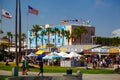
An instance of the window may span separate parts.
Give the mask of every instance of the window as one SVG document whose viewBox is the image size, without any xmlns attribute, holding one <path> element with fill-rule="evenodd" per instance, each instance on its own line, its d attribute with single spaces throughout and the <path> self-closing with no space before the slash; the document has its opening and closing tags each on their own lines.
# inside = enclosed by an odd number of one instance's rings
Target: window
<svg viewBox="0 0 120 80">
<path fill-rule="evenodd" d="M 53 39 L 53 44 L 55 41 L 55 39 Z"/>
<path fill-rule="evenodd" d="M 60 43 L 60 39 L 58 39 L 58 43 Z"/>
</svg>

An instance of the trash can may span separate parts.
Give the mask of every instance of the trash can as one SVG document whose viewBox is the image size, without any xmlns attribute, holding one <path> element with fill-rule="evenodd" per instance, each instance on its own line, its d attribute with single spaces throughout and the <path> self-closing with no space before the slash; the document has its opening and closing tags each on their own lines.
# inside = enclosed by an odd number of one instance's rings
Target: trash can
<svg viewBox="0 0 120 80">
<path fill-rule="evenodd" d="M 82 77 L 82 73 L 79 69 L 77 72 L 77 76 L 79 77 L 79 80 L 83 80 Z"/>
<path fill-rule="evenodd" d="M 66 72 L 66 74 L 72 74 L 72 69 L 68 68 Z"/>
<path fill-rule="evenodd" d="M 18 67 L 16 66 L 17 67 L 13 67 L 12 70 L 12 76 L 18 76 Z"/>
</svg>

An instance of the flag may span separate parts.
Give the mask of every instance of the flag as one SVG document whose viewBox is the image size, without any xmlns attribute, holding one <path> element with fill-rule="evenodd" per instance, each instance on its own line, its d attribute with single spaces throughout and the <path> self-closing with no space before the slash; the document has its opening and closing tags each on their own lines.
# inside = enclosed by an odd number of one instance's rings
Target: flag
<svg viewBox="0 0 120 80">
<path fill-rule="evenodd" d="M 80 20 L 76 19 L 74 20 L 70 20 L 73 22 L 78 22 Z"/>
<path fill-rule="evenodd" d="M 7 11 L 3 9 L 2 10 L 2 16 L 6 18 L 11 19 L 12 17 L 12 15 Z"/>
<path fill-rule="evenodd" d="M 28 12 L 33 14 L 38 15 L 38 10 L 35 9 L 28 5 Z"/>
<path fill-rule="evenodd" d="M 63 23 L 70 22 L 78 22 L 80 20 L 77 19 L 73 20 L 69 19 L 71 20 L 64 20 L 60 21 Z"/>
<path fill-rule="evenodd" d="M 90 24 L 90 20 L 86 19 L 87 20 L 83 20 L 83 24 L 87 24 L 86 25 Z"/>
</svg>

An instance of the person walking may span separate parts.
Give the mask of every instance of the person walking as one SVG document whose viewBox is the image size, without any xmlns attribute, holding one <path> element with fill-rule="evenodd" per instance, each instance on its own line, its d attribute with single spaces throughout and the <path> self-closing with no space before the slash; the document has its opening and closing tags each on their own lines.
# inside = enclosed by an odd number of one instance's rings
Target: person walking
<svg viewBox="0 0 120 80">
<path fill-rule="evenodd" d="M 42 77 L 43 75 L 43 62 L 42 57 L 39 61 L 39 68 L 40 70 L 38 76 L 41 74 Z"/>
<path fill-rule="evenodd" d="M 28 61 L 26 57 L 25 56 L 23 61 L 22 68 L 22 75 L 27 75 L 28 69 Z"/>
</svg>

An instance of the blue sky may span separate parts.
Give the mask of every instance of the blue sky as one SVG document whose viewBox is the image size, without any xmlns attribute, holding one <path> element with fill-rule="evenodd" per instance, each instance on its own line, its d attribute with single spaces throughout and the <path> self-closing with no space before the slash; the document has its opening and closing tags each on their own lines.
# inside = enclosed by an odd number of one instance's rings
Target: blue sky
<svg viewBox="0 0 120 80">
<path fill-rule="evenodd" d="M 72 19 L 88 19 L 91 21 L 90 24 L 91 25 L 95 27 L 96 32 L 96 36 L 108 37 L 110 36 L 112 31 L 120 28 L 120 0 L 20 0 L 21 2 L 22 26 L 22 32 L 26 33 L 27 31 L 27 24 L 28 26 L 28 28 L 31 29 L 33 25 L 38 24 L 38 25 L 51 24 L 61 24 L 61 20 Z M 6 34 L 6 32 L 10 31 L 14 33 L 15 31 L 15 1 L 17 0 L 0 0 L 0 10 L 3 9 L 7 10 L 8 11 L 12 14 L 13 18 L 12 19 L 8 19 L 1 17 L 0 18 L 1 20 L 2 18 L 2 25 L 0 24 L 0 29 L 2 27 L 3 32 L 4 30 L 4 34 Z M 39 14 L 38 15 L 30 14 L 27 15 L 28 8 L 28 4 L 29 5 L 38 10 L 39 10 Z M 0 13 L 1 15 L 1 11 Z M 28 23 L 27 22 L 28 20 Z"/>
</svg>

